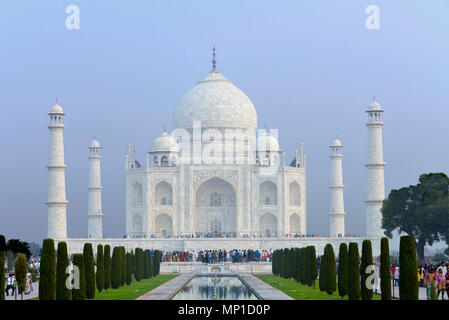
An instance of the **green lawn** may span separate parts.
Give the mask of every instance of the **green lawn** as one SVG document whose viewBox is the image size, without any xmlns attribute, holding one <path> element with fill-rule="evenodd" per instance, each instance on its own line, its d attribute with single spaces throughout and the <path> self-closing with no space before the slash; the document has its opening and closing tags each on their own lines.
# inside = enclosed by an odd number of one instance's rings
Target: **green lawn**
<svg viewBox="0 0 449 320">
<path fill-rule="evenodd" d="M 283 292 L 296 300 L 341 300 L 341 298 L 336 291 L 333 295 L 330 295 L 320 291 L 318 285 L 318 281 L 316 281 L 315 290 L 313 288 L 306 285 L 303 285 L 297 282 L 293 279 L 286 279 L 281 277 L 268 275 L 260 275 L 256 277 L 262 280 L 273 287 Z M 380 300 L 380 296 L 375 294 L 373 296 L 373 300 Z M 345 300 L 347 300 L 347 296 L 345 296 Z"/>
<path fill-rule="evenodd" d="M 140 281 L 133 281 L 129 286 L 125 284 L 125 285 L 117 289 L 112 289 L 104 290 L 100 293 L 96 292 L 95 298 L 90 300 L 133 300 L 150 291 L 164 283 L 176 277 L 178 275 L 156 275 L 158 276 L 148 279 L 143 279 Z"/>
</svg>

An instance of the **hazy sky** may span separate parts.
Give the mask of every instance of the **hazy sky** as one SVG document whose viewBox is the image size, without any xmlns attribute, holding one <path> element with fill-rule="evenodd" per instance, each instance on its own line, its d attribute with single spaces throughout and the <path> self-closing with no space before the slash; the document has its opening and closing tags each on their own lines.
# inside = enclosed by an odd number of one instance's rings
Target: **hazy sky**
<svg viewBox="0 0 449 320">
<path fill-rule="evenodd" d="M 217 45 L 217 69 L 247 94 L 257 108 L 259 127 L 278 128 L 280 144 L 290 162 L 302 138 L 307 156 L 307 221 L 309 233 L 328 234 L 329 186 L 330 170 L 329 145 L 337 133 L 343 144 L 346 223 L 347 233 L 365 235 L 365 166 L 367 147 L 366 110 L 374 94 L 384 109 L 384 150 L 386 191 L 416 183 L 421 173 L 449 171 L 448 125 L 449 115 L 449 1 L 229 1 L 166 1 L 23 1 L 1 0 L 0 5 L 0 79 L 1 136 L 0 232 L 6 236 L 41 242 L 47 231 L 47 209 L 48 113 L 57 98 L 66 113 L 65 150 L 68 209 L 68 236 L 87 237 L 87 217 L 88 145 L 94 135 L 102 143 L 103 227 L 105 237 L 121 237 L 125 232 L 125 191 L 124 158 L 129 142 L 136 149 L 140 162 L 144 164 L 144 155 L 165 124 L 171 132 L 173 109 L 182 96 L 211 70 L 211 46 Z M 80 30 L 68 30 L 65 25 L 67 5 L 78 4 L 80 11 Z M 369 30 L 365 27 L 366 7 L 373 4 L 380 8 L 380 30 Z"/>
</svg>

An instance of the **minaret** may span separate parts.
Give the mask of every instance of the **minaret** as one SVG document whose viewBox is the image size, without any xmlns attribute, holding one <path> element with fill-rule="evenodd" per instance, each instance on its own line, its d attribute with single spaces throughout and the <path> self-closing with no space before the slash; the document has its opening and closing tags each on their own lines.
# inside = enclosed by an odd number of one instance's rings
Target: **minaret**
<svg viewBox="0 0 449 320">
<path fill-rule="evenodd" d="M 100 239 L 103 238 L 102 229 L 102 219 L 103 215 L 102 210 L 102 201 L 101 196 L 102 188 L 101 184 L 100 163 L 101 158 L 100 151 L 101 148 L 99 143 L 94 137 L 89 148 L 89 174 L 88 197 L 88 238 Z"/>
<path fill-rule="evenodd" d="M 344 220 L 345 216 L 344 207 L 344 198 L 343 194 L 344 190 L 342 170 L 342 160 L 343 156 L 342 151 L 342 143 L 337 139 L 335 139 L 330 147 L 331 151 L 330 157 L 331 159 L 331 175 L 330 194 L 331 198 L 330 203 L 330 210 L 329 214 L 330 218 L 330 237 L 344 237 L 345 233 L 345 227 Z"/>
<path fill-rule="evenodd" d="M 368 238 L 379 238 L 383 236 L 384 232 L 381 228 L 382 215 L 381 210 L 384 198 L 385 198 L 384 177 L 384 168 L 386 164 L 383 159 L 382 126 L 383 128 L 382 115 L 383 111 L 381 107 L 374 98 L 367 112 L 368 114 L 368 120 L 367 124 L 368 130 L 368 158 L 365 165 L 367 169 L 367 188 L 365 204 L 366 202 L 366 234 Z"/>
<path fill-rule="evenodd" d="M 65 172 L 66 166 L 64 162 L 64 149 L 63 134 L 65 127 L 63 123 L 64 114 L 61 106 L 57 102 L 53 107 L 48 115 L 50 116 L 50 122 L 48 126 L 50 134 L 49 162 L 47 166 L 49 175 L 48 186 L 48 199 L 46 203 L 48 207 L 48 230 L 47 234 L 48 238 L 57 239 L 63 239 L 67 238 L 67 217 L 66 210 L 68 202 L 66 199 Z"/>
</svg>

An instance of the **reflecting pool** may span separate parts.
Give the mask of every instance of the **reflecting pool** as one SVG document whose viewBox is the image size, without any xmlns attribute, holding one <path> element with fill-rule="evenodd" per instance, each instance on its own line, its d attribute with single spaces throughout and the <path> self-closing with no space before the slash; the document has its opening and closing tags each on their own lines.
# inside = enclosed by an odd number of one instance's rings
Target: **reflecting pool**
<svg viewBox="0 0 449 320">
<path fill-rule="evenodd" d="M 258 298 L 251 289 L 247 286 L 236 276 L 227 276 L 212 275 L 208 276 L 199 276 L 195 277 L 191 280 L 171 298 L 173 300 L 258 300 Z"/>
</svg>

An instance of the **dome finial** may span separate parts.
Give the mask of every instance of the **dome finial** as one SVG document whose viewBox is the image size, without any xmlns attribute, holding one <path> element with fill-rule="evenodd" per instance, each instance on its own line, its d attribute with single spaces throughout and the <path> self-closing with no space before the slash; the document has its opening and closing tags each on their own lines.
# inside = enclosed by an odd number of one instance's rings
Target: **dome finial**
<svg viewBox="0 0 449 320">
<path fill-rule="evenodd" d="M 163 128 L 163 132 L 166 132 L 166 126 L 164 122 Z"/>
<path fill-rule="evenodd" d="M 213 56 L 212 63 L 213 67 L 212 72 L 217 72 L 216 69 L 216 64 L 217 60 L 216 59 L 216 55 L 215 51 L 216 51 L 215 45 L 214 44 L 212 51 L 213 49 Z"/>
</svg>

